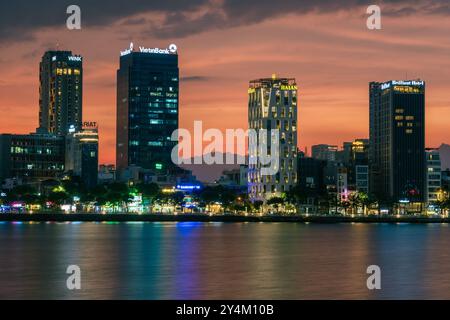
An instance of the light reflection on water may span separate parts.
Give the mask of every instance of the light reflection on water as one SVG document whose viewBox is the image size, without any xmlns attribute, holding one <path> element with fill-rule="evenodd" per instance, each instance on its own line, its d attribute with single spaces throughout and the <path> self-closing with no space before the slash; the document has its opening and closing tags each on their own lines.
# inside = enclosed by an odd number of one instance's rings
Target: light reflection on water
<svg viewBox="0 0 450 320">
<path fill-rule="evenodd" d="M 386 299 L 450 299 L 450 227 L 446 224 L 314 224 L 286 223 L 156 222 L 107 223 L 0 223 L 0 298 L 59 299 L 288 299 Z M 82 291 L 70 291 L 66 289 L 66 267 L 73 264 L 80 265 L 82 273 Z M 380 265 L 382 272 L 382 291 L 369 291 L 366 287 L 366 267 L 373 264 Z"/>
</svg>

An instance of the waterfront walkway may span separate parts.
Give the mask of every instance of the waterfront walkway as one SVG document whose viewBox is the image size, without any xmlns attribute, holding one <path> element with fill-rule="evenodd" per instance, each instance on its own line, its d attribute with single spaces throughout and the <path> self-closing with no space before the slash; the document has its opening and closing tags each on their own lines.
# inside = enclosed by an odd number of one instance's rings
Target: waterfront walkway
<svg viewBox="0 0 450 320">
<path fill-rule="evenodd" d="M 315 215 L 303 216 L 275 216 L 275 215 L 261 216 L 213 215 L 192 215 L 184 214 L 172 215 L 150 214 L 104 214 L 82 213 L 73 214 L 53 213 L 36 213 L 30 214 L 20 213 L 4 213 L 0 215 L 0 221 L 44 222 L 73 222 L 77 221 L 88 222 L 134 222 L 138 221 L 147 222 L 183 222 L 187 221 L 208 222 L 285 222 L 316 223 L 450 223 L 450 218 L 415 216 L 337 216 L 325 215 L 319 216 Z"/>
</svg>

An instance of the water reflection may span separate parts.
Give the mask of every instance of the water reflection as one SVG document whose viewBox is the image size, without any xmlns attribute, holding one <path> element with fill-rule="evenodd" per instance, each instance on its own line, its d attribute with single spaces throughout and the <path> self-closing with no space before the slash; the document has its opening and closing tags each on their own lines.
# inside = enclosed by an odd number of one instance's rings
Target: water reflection
<svg viewBox="0 0 450 320">
<path fill-rule="evenodd" d="M 450 298 L 450 255 L 448 249 L 450 230 L 448 225 L 382 224 L 331 224 L 327 225 L 286 223 L 243 223 L 158 222 L 150 223 L 1 223 L 0 231 L 0 298 L 63 299 L 316 299 L 431 298 L 436 299 Z M 66 287 L 66 267 L 72 264 L 79 265 L 82 271 L 82 291 L 69 291 Z M 366 267 L 372 264 L 380 265 L 382 272 L 382 290 L 369 291 L 366 287 Z"/>
</svg>

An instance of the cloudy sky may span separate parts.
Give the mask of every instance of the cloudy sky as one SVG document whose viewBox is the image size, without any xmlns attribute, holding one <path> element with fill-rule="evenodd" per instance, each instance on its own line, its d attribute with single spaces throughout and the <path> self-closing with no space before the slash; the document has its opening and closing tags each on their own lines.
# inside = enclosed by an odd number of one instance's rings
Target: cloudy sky
<svg viewBox="0 0 450 320">
<path fill-rule="evenodd" d="M 51 0 L 30 1 L 17 0 L 0 2 L 0 133 L 29 133 L 38 125 L 39 62 L 45 50 L 57 48 L 71 50 L 84 56 L 84 119 L 100 122 L 101 145 L 100 162 L 115 163 L 115 136 L 116 74 L 120 51 L 128 47 L 130 42 L 148 47 L 165 47 L 175 42 L 179 49 L 181 81 L 180 116 L 180 127 L 192 129 L 194 120 L 202 120 L 205 128 L 247 128 L 247 88 L 248 80 L 276 75 L 297 78 L 300 93 L 299 120 L 299 146 L 303 149 L 317 143 L 340 144 L 345 141 L 368 136 L 368 82 L 393 79 L 420 78 L 427 82 L 426 110 L 427 146 L 431 147 L 450 142 L 448 124 L 450 117 L 450 2 L 446 0 L 389 1 L 333 0 L 312 1 L 306 0 L 275 1 L 271 0 L 205 0 L 125 1 Z M 80 5 L 82 12 L 82 30 L 72 32 L 66 28 L 66 7 L 72 4 Z M 382 10 L 382 30 L 368 30 L 366 26 L 366 7 L 371 4 L 379 4 Z"/>
</svg>

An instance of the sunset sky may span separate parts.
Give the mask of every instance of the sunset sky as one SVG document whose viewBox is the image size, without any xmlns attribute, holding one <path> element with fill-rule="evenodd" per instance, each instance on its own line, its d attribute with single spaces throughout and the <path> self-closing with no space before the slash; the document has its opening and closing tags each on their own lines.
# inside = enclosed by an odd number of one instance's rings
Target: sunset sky
<svg viewBox="0 0 450 320">
<path fill-rule="evenodd" d="M 296 77 L 299 88 L 299 146 L 303 149 L 317 143 L 341 144 L 346 141 L 368 136 L 368 82 L 395 79 L 423 79 L 427 82 L 426 105 L 426 139 L 428 148 L 449 142 L 450 98 L 450 6 L 448 0 L 436 1 L 367 1 L 350 0 L 296 1 L 195 0 L 185 1 L 80 1 L 27 1 L 17 0 L 0 2 L 0 133 L 30 133 L 38 126 L 39 92 L 39 62 L 45 50 L 57 48 L 71 51 L 84 57 L 84 120 L 97 121 L 100 125 L 100 163 L 115 163 L 116 74 L 120 51 L 128 47 L 131 40 L 137 46 L 166 48 L 171 42 L 178 45 L 181 83 L 180 92 L 180 127 L 191 129 L 195 120 L 202 120 L 205 128 L 247 128 L 247 88 L 249 80 L 276 74 L 280 76 Z M 66 7 L 71 4 L 78 4 L 82 11 L 82 30 L 72 32 L 66 28 Z M 368 30 L 366 26 L 366 7 L 371 4 L 380 4 L 382 11 L 382 30 Z"/>
</svg>

